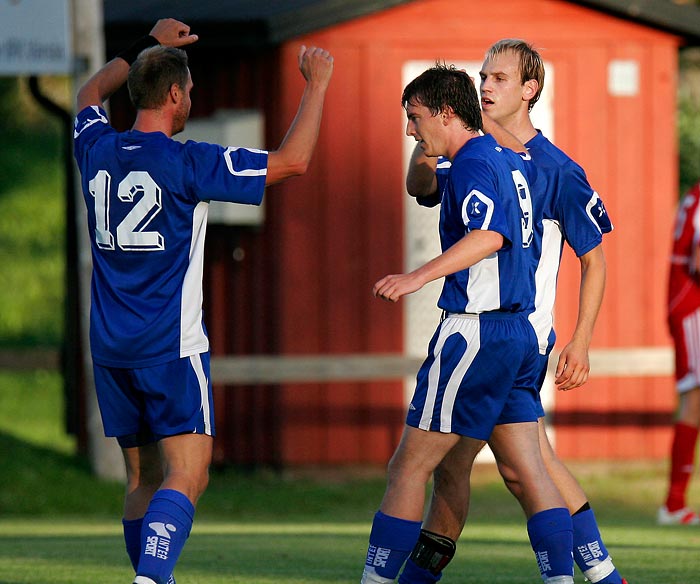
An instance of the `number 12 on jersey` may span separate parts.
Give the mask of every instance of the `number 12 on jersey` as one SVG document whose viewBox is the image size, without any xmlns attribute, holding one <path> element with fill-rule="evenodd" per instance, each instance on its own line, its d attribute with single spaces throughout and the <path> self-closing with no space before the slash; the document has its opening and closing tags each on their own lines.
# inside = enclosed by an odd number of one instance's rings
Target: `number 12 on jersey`
<svg viewBox="0 0 700 584">
<path fill-rule="evenodd" d="M 123 251 L 157 251 L 165 249 L 165 240 L 158 231 L 147 231 L 145 230 L 162 208 L 161 189 L 147 171 L 132 171 L 118 184 L 116 198 L 123 203 L 133 203 L 133 206 L 116 227 L 116 245 Z M 96 224 L 95 235 L 96 244 L 101 250 L 115 250 L 115 233 L 112 232 L 110 222 L 110 205 L 112 176 L 106 171 L 101 169 L 89 183 L 89 191 L 94 199 Z"/>
</svg>

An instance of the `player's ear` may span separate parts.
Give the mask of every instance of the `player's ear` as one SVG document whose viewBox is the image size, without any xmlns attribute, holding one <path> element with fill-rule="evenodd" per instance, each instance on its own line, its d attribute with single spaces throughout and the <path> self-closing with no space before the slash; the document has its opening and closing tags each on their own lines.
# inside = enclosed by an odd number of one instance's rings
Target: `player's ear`
<svg viewBox="0 0 700 584">
<path fill-rule="evenodd" d="M 449 106 L 445 106 L 440 113 L 441 120 L 444 125 L 447 125 L 451 119 L 455 116 L 454 109 Z"/>
<path fill-rule="evenodd" d="M 529 101 L 533 99 L 539 89 L 539 84 L 537 80 L 533 79 L 528 79 L 523 85 L 523 101 Z"/>
<path fill-rule="evenodd" d="M 169 98 L 174 104 L 179 103 L 182 96 L 182 90 L 177 83 L 173 83 L 170 87 L 169 94 Z"/>
</svg>

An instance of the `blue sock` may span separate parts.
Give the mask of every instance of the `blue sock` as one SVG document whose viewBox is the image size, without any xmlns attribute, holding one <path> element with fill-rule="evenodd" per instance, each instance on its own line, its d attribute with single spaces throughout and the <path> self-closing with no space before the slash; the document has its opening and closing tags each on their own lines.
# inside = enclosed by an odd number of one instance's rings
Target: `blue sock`
<svg viewBox="0 0 700 584">
<path fill-rule="evenodd" d="M 438 582 L 442 576 L 442 572 L 436 575 L 431 572 L 430 570 L 419 567 L 410 557 L 406 562 L 403 570 L 398 580 L 399 584 L 432 584 Z"/>
<path fill-rule="evenodd" d="M 190 532 L 194 514 L 194 507 L 184 494 L 174 490 L 162 489 L 155 494 L 143 519 L 140 557 L 137 571 L 137 575 L 149 578 L 158 584 L 167 584 Z"/>
<path fill-rule="evenodd" d="M 137 571 L 138 562 L 140 557 L 141 545 L 141 534 L 143 522 L 143 517 L 135 520 L 128 520 L 122 519 L 126 549 L 134 571 Z M 171 575 L 167 583 L 168 584 L 176 584 L 174 576 Z"/>
<path fill-rule="evenodd" d="M 588 506 L 585 510 L 577 512 L 572 516 L 573 530 L 573 555 L 576 563 L 583 574 L 593 583 L 616 584 L 621 584 L 622 578 L 614 566 L 607 550 L 602 540 L 593 511 Z"/>
<path fill-rule="evenodd" d="M 379 511 L 375 515 L 369 540 L 369 546 L 365 564 L 365 571 L 375 572 L 380 578 L 395 579 L 404 563 L 413 549 L 419 537 L 421 526 L 421 521 L 411 521 L 389 516 Z"/>
<path fill-rule="evenodd" d="M 133 568 L 136 572 L 140 555 L 141 545 L 141 534 L 143 521 L 143 517 L 138 519 L 130 520 L 122 519 L 125 547 Z"/>
<path fill-rule="evenodd" d="M 527 529 L 531 544 L 534 551 L 543 580 L 557 576 L 568 576 L 573 578 L 573 560 L 572 556 L 573 538 L 572 520 L 567 508 L 553 508 L 535 514 L 527 521 Z"/>
</svg>

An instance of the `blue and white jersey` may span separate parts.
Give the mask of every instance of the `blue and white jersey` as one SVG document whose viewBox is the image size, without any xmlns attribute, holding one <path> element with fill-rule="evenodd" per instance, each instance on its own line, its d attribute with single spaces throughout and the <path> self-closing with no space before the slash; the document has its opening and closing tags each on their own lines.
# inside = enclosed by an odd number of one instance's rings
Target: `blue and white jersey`
<svg viewBox="0 0 700 584">
<path fill-rule="evenodd" d="M 267 169 L 267 152 L 192 142 L 182 144 L 161 133 L 118 132 L 111 127 L 103 109 L 91 106 L 78 113 L 75 123 L 75 155 L 82 177 L 82 188 L 86 205 L 93 263 L 90 338 L 93 360 L 100 365 L 116 367 L 146 367 L 208 351 L 209 345 L 202 318 L 202 283 L 204 242 L 209 199 L 259 205 L 262 199 Z"/>
<path fill-rule="evenodd" d="M 571 247 L 579 258 L 601 244 L 603 234 L 612 231 L 613 226 L 603 203 L 597 192 L 590 186 L 584 170 L 566 154 L 539 132 L 525 144 L 537 168 L 537 179 L 532 188 L 533 202 L 536 220 L 536 235 L 534 249 L 538 259 L 536 275 L 536 290 L 535 309 L 529 318 L 537 335 L 542 354 L 553 341 L 554 336 L 548 341 L 553 329 L 553 313 L 558 275 L 564 240 Z"/>
<path fill-rule="evenodd" d="M 500 147 L 492 137 L 487 135 L 470 139 L 456 155 L 449 170 L 448 179 L 443 189 L 440 222 L 440 236 L 443 253 L 469 232 L 476 229 L 496 231 L 504 237 L 504 245 L 501 250 L 467 269 L 446 276 L 438 305 L 444 311 L 458 313 L 480 313 L 488 311 L 518 312 L 532 310 L 534 306 L 534 264 L 531 248 L 533 237 L 533 212 L 528 181 L 533 178 L 534 167 L 512 151 Z"/>
<path fill-rule="evenodd" d="M 531 190 L 533 204 L 534 236 L 532 248 L 537 264 L 535 275 L 535 305 L 529 319 L 537 335 L 541 353 L 545 354 L 554 342 L 553 327 L 553 311 L 556 293 L 557 280 L 564 240 L 579 257 L 587 253 L 602 243 L 602 235 L 614 229 L 603 202 L 598 194 L 589 184 L 584 170 L 573 160 L 538 131 L 537 135 L 527 142 L 526 146 L 537 171 Z M 439 158 L 436 170 L 438 189 L 436 195 L 418 198 L 419 205 L 434 206 L 442 201 L 450 170 L 450 164 L 447 159 Z"/>
</svg>

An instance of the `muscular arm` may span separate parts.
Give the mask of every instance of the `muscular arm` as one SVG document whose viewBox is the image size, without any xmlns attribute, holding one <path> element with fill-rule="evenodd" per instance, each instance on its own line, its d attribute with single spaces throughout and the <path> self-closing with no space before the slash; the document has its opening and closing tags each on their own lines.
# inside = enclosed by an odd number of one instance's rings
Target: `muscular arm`
<svg viewBox="0 0 700 584">
<path fill-rule="evenodd" d="M 106 100 L 126 82 L 130 65 L 121 58 L 117 57 L 107 63 L 90 78 L 80 89 L 77 96 L 77 108 L 79 112 L 86 107 L 92 105 L 102 106 Z M 177 47 L 188 45 L 198 40 L 198 36 L 190 34 L 190 27 L 183 23 L 173 19 L 161 19 L 154 26 L 150 33 L 161 45 Z"/>
<path fill-rule="evenodd" d="M 700 242 L 693 244 L 690 256 L 690 260 L 688 265 L 688 269 L 690 276 L 694 279 L 696 283 L 700 283 Z"/>
<path fill-rule="evenodd" d="M 409 195 L 416 197 L 430 196 L 436 193 L 438 188 L 437 179 L 435 174 L 437 162 L 437 158 L 433 157 L 427 157 L 420 146 L 420 144 L 416 144 L 409 163 L 406 180 L 406 188 Z"/>
<path fill-rule="evenodd" d="M 503 245 L 503 236 L 495 231 L 483 230 L 475 230 L 467 233 L 464 237 L 443 253 L 415 270 L 407 274 L 398 274 L 385 276 L 373 286 L 373 295 L 394 302 L 398 301 L 402 296 L 415 292 L 429 282 L 469 267 L 499 250 Z"/>
<path fill-rule="evenodd" d="M 572 338 L 562 351 L 559 357 L 555 374 L 555 383 L 558 390 L 566 390 L 573 389 L 582 385 L 587 381 L 590 368 L 588 353 L 595 323 L 603 298 L 606 276 L 606 264 L 601 244 L 579 258 L 581 267 L 581 281 L 579 295 L 579 306 L 577 322 Z"/>
<path fill-rule="evenodd" d="M 120 58 L 115 58 L 107 63 L 99 70 L 82 86 L 77 95 L 77 110 L 80 111 L 86 107 L 93 105 L 103 106 L 104 102 L 126 81 L 129 69 L 129 65 L 125 61 Z"/>
<path fill-rule="evenodd" d="M 315 47 L 307 48 L 302 46 L 299 55 L 299 67 L 306 80 L 306 84 L 297 113 L 289 129 L 278 150 L 269 152 L 266 185 L 274 184 L 292 176 L 304 174 L 308 168 L 318 137 L 326 91 L 332 74 L 333 59 L 327 51 Z"/>
</svg>

